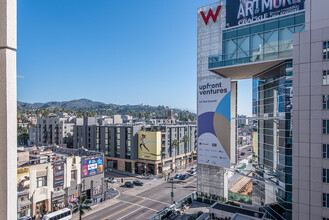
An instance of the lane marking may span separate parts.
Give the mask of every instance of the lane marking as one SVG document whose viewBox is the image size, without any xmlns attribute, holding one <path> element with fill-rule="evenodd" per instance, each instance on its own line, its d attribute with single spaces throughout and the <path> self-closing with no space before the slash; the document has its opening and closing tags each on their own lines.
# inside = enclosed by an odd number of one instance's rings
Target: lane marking
<svg viewBox="0 0 329 220">
<path fill-rule="evenodd" d="M 171 204 L 156 200 L 144 197 L 135 195 L 129 195 L 131 196 L 139 198 L 141 198 L 155 202 L 161 203 L 167 205 L 171 205 Z"/>
<path fill-rule="evenodd" d="M 142 207 L 137 209 L 136 210 L 129 213 L 117 219 L 118 220 L 119 220 L 126 217 L 127 216 L 128 216 L 137 211 L 141 209 L 142 209 Z"/>
<path fill-rule="evenodd" d="M 131 205 L 123 209 L 121 209 L 121 210 L 114 213 L 102 219 L 103 220 L 105 220 L 111 217 L 112 216 L 122 212 L 127 209 L 132 207 L 146 200 L 147 199 L 142 199 L 144 200 L 140 200 L 139 202 L 134 203 Z"/>
<path fill-rule="evenodd" d="M 135 205 L 141 207 L 141 208 L 145 208 L 151 210 L 155 212 L 158 212 L 160 210 L 156 210 L 145 206 L 140 205 L 125 201 L 121 201 L 128 204 L 130 204 Z"/>
<path fill-rule="evenodd" d="M 190 185 L 191 184 L 195 182 L 196 180 L 195 178 L 194 180 L 183 185 L 184 186 Z"/>
</svg>

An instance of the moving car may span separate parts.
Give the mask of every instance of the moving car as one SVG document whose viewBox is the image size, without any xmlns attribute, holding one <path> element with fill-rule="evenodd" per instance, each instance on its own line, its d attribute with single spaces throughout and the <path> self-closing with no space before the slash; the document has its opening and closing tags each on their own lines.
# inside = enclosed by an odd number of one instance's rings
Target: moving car
<svg viewBox="0 0 329 220">
<path fill-rule="evenodd" d="M 174 177 L 175 179 L 179 179 L 182 175 L 180 172 L 178 175 L 177 173 Z"/>
<path fill-rule="evenodd" d="M 120 182 L 112 177 L 109 177 L 105 179 L 105 182 L 110 183 L 115 183 Z"/>
<path fill-rule="evenodd" d="M 134 188 L 134 184 L 130 182 L 125 182 L 124 186 L 130 188 Z"/>
<path fill-rule="evenodd" d="M 134 183 L 133 184 L 137 186 L 143 186 L 144 185 L 143 182 L 139 181 L 140 180 L 136 180 L 132 182 Z"/>
</svg>

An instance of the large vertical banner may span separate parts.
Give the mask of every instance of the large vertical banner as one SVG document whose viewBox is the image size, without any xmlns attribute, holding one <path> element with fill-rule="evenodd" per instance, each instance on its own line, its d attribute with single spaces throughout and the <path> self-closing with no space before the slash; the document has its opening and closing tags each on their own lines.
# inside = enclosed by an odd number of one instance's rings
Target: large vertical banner
<svg viewBox="0 0 329 220">
<path fill-rule="evenodd" d="M 63 186 L 64 184 L 64 162 L 55 162 L 53 165 L 53 171 L 54 181 L 53 186 L 56 187 Z"/>
<path fill-rule="evenodd" d="M 139 131 L 138 134 L 138 158 L 141 159 L 157 161 L 155 160 L 161 160 L 161 132 L 159 131 L 156 132 L 152 131 Z"/>
<path fill-rule="evenodd" d="M 230 168 L 230 151 L 231 117 L 231 81 L 228 77 L 224 79 L 219 79 L 203 81 L 198 83 L 198 159 L 198 163 L 201 164 Z"/>
<path fill-rule="evenodd" d="M 18 195 L 24 194 L 24 193 L 28 192 L 30 185 L 30 168 L 28 167 L 23 167 L 21 168 L 17 168 L 17 189 Z"/>
</svg>

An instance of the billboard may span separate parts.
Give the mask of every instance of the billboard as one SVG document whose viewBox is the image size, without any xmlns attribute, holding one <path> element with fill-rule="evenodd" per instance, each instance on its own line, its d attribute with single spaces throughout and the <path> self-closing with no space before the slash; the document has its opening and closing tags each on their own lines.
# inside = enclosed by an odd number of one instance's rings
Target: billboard
<svg viewBox="0 0 329 220">
<path fill-rule="evenodd" d="M 30 168 L 28 167 L 23 167 L 21 168 L 17 168 L 17 189 L 18 195 L 23 194 L 28 192 L 30 185 Z"/>
<path fill-rule="evenodd" d="M 226 2 L 226 27 L 231 27 L 239 25 L 248 24 L 261 21 L 270 18 L 291 13 L 299 11 L 304 9 L 304 0 L 230 0 Z"/>
<path fill-rule="evenodd" d="M 230 168 L 230 162 L 231 132 L 231 81 L 228 77 L 224 79 L 217 79 L 198 82 L 198 159 L 198 163 L 201 164 Z"/>
<path fill-rule="evenodd" d="M 155 160 L 161 160 L 161 132 L 159 131 L 155 132 L 149 131 L 139 131 L 138 134 L 138 158 L 141 159 L 157 161 Z"/>
<path fill-rule="evenodd" d="M 82 177 L 87 177 L 102 173 L 103 171 L 103 156 L 92 156 L 94 157 L 90 157 L 84 158 L 82 160 L 82 174 L 81 172 Z"/>
<path fill-rule="evenodd" d="M 64 162 L 55 162 L 53 165 L 53 174 L 54 178 L 53 187 L 57 187 L 65 185 L 64 184 Z"/>
</svg>

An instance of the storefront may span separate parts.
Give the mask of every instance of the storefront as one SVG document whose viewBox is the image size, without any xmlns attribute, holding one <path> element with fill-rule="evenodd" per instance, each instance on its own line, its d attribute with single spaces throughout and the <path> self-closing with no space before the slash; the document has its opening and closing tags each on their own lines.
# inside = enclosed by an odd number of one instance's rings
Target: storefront
<svg viewBox="0 0 329 220">
<path fill-rule="evenodd" d="M 28 196 L 23 196 L 18 198 L 18 211 L 17 216 L 18 218 L 23 217 L 30 217 L 31 215 L 31 202 L 28 198 Z"/>
<path fill-rule="evenodd" d="M 53 212 L 61 209 L 66 207 L 67 206 L 65 196 L 66 194 L 64 190 L 60 190 L 58 191 L 52 192 L 52 209 L 51 209 Z"/>
<path fill-rule="evenodd" d="M 57 211 L 61 209 L 66 207 L 65 198 L 65 196 L 63 195 L 61 196 L 59 196 L 55 198 L 53 198 L 52 203 L 52 211 Z"/>
<path fill-rule="evenodd" d="M 31 205 L 25 205 L 27 206 L 22 206 L 19 213 L 18 214 L 18 218 L 25 217 L 30 217 L 31 215 Z"/>
<path fill-rule="evenodd" d="M 125 162 L 125 171 L 130 172 L 132 172 L 132 166 L 131 162 Z"/>
<path fill-rule="evenodd" d="M 94 187 L 93 188 L 93 202 L 95 203 L 99 203 L 101 201 L 103 189 L 102 185 Z"/>
<path fill-rule="evenodd" d="M 36 213 L 35 217 L 38 218 L 40 218 L 47 213 L 48 210 L 47 205 L 47 200 L 42 201 L 38 202 L 36 204 L 35 214 Z"/>
<path fill-rule="evenodd" d="M 118 168 L 118 161 L 117 160 L 113 160 L 109 159 L 111 160 L 107 160 L 107 168 L 119 169 Z"/>
</svg>

